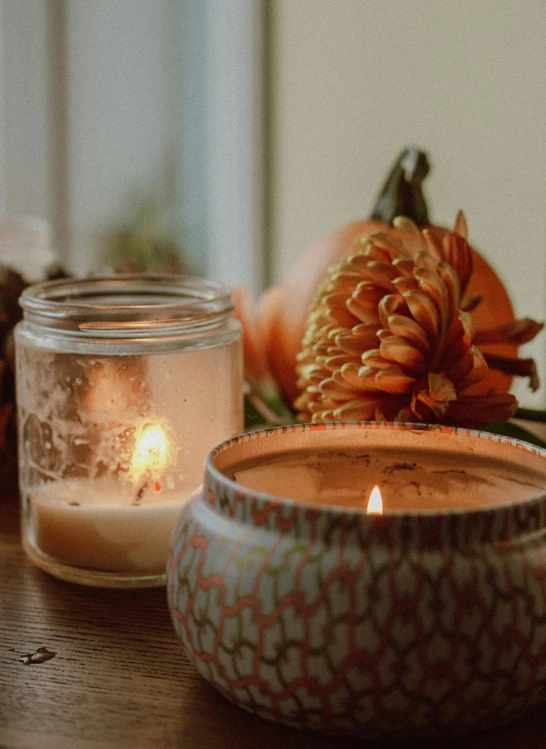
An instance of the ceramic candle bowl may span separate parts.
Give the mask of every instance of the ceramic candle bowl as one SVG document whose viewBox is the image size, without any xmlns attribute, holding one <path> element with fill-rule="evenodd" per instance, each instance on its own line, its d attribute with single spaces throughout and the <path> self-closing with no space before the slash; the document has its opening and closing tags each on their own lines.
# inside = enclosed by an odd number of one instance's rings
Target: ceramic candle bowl
<svg viewBox="0 0 546 749">
<path fill-rule="evenodd" d="M 517 717 L 546 697 L 546 491 L 546 452 L 527 444 L 488 434 L 441 427 L 353 423 L 289 426 L 241 436 L 219 446 L 208 455 L 204 488 L 185 506 L 172 539 L 167 571 L 169 605 L 175 629 L 196 669 L 231 701 L 261 716 L 299 728 L 370 738 L 439 736 L 484 728 Z M 287 484 L 283 462 L 301 450 L 315 472 L 329 459 L 357 458 L 362 471 L 359 481 L 348 467 L 345 489 L 342 469 L 312 485 L 323 494 L 319 502 L 285 498 L 247 488 L 231 479 L 273 461 L 282 488 Z M 355 507 L 355 485 L 362 482 L 362 494 L 369 493 L 368 483 L 385 484 L 385 514 L 367 516 L 365 504 Z M 419 491 L 426 475 L 434 475 L 428 509 L 419 506 Z M 522 496 L 513 496 L 496 478 L 509 473 Z M 387 457 L 380 470 L 370 462 L 378 452 Z M 294 487 L 308 481 L 295 471 Z M 340 497 L 353 506 L 334 505 Z M 466 483 L 465 474 L 475 474 L 475 480 Z"/>
</svg>

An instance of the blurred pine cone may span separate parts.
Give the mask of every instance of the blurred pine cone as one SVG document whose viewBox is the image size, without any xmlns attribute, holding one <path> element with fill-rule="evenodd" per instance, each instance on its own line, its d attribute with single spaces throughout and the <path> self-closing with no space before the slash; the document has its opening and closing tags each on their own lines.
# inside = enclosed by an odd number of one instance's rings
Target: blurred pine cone
<svg viewBox="0 0 546 749">
<path fill-rule="evenodd" d="M 5 266 L 0 266 L 0 480 L 5 481 L 15 477 L 16 471 L 16 439 L 15 416 L 15 394 L 13 329 L 15 325 L 23 316 L 17 300 L 27 284 L 19 273 Z"/>
</svg>

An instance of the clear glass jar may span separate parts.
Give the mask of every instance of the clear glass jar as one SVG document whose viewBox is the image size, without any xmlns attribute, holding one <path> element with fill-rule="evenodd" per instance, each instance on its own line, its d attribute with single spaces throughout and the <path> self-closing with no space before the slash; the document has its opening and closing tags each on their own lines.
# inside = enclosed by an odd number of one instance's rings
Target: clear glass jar
<svg viewBox="0 0 546 749">
<path fill-rule="evenodd" d="M 240 325 L 232 316 L 233 304 L 229 293 L 218 285 L 196 278 L 164 275 L 123 275 L 76 280 L 68 279 L 39 284 L 25 290 L 20 301 L 25 317 L 16 329 L 17 386 L 22 534 L 25 551 L 36 565 L 61 578 L 79 583 L 115 587 L 163 585 L 170 537 L 183 504 L 202 481 L 204 457 L 215 444 L 243 430 L 243 370 Z"/>
</svg>

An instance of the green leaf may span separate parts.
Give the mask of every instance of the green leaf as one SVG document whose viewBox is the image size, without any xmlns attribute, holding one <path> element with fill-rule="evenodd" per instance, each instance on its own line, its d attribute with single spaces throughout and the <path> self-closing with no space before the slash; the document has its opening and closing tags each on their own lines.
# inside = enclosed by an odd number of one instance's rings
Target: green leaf
<svg viewBox="0 0 546 749">
<path fill-rule="evenodd" d="M 245 394 L 244 405 L 245 428 L 254 428 L 258 426 L 274 426 L 295 423 L 295 417 L 292 411 L 289 410 L 279 395 L 275 394 L 265 398 L 260 394 L 253 392 L 249 392 Z"/>
<path fill-rule="evenodd" d="M 259 412 L 249 398 L 245 395 L 244 402 L 244 420 L 245 428 L 250 428 L 267 425 L 267 421 Z"/>
<path fill-rule="evenodd" d="M 541 448 L 546 448 L 546 442 L 522 427 L 507 420 L 506 422 L 490 425 L 486 427 L 482 427 L 480 431 L 484 431 L 509 437 L 530 443 Z"/>
</svg>

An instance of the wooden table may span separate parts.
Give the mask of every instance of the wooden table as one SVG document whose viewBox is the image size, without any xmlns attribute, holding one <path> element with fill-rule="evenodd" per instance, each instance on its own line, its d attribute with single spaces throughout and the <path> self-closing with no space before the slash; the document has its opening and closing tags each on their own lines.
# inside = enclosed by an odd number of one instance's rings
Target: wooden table
<svg viewBox="0 0 546 749">
<path fill-rule="evenodd" d="M 131 591 L 101 590 L 64 583 L 38 570 L 27 560 L 19 542 L 18 503 L 13 495 L 0 501 L 0 749 L 194 749 L 324 749 L 379 746 L 376 742 L 358 744 L 294 731 L 247 714 L 221 697 L 195 673 L 173 633 L 163 589 Z M 466 739 L 403 744 L 408 747 L 485 749 L 546 748 L 546 706 L 517 723 Z M 21 655 L 35 651 L 42 646 L 57 654 L 45 663 L 25 666 L 18 660 Z"/>
</svg>

